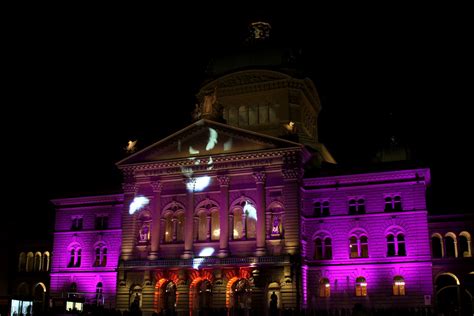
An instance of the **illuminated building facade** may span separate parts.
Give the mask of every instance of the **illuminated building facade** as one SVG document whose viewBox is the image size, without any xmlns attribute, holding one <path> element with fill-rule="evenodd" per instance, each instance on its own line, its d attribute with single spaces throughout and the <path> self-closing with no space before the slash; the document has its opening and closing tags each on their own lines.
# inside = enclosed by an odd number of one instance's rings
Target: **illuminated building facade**
<svg viewBox="0 0 474 316">
<path fill-rule="evenodd" d="M 10 293 L 12 293 L 9 312 L 12 314 L 16 312 L 18 314 L 22 313 L 25 314 L 29 313 L 40 314 L 47 309 L 50 290 L 49 274 L 51 267 L 51 242 L 44 240 L 29 240 L 18 242 L 11 258 L 10 262 L 14 268 L 9 272 Z"/>
<path fill-rule="evenodd" d="M 284 72 L 269 69 L 274 65 L 266 64 L 264 68 L 241 69 L 229 72 L 206 84 L 198 95 L 200 103 L 196 105 L 193 124 L 117 163 L 124 176 L 123 193 L 117 195 L 54 200 L 57 210 L 50 292 L 57 295 L 63 293 L 93 304 L 103 304 L 123 310 L 141 309 L 145 313 L 174 311 L 181 315 L 206 311 L 239 311 L 248 310 L 268 316 L 271 307 L 278 309 L 350 310 L 358 303 L 368 308 L 429 307 L 435 304 L 434 278 L 431 238 L 425 194 L 431 178 L 428 168 L 310 177 L 305 172 L 335 161 L 323 145 L 318 142 L 317 123 L 320 106 L 317 90 L 309 79 L 300 79 Z M 465 236 L 462 246 L 471 248 L 472 225 L 455 236 Z M 269 28 L 263 25 L 257 39 L 265 38 Z M 462 248 L 467 259 L 472 251 Z M 444 274 L 449 265 L 439 269 Z M 442 239 L 451 236 L 443 232 Z"/>
<path fill-rule="evenodd" d="M 53 253 L 58 255 L 52 257 L 51 274 L 51 293 L 54 299 L 64 298 L 55 304 L 62 307 L 80 310 L 83 303 L 94 305 L 115 306 L 115 300 L 117 273 L 117 267 L 121 243 L 121 213 L 123 206 L 123 194 L 53 200 L 56 210 L 56 217 L 53 247 Z M 68 301 L 70 306 L 65 307 Z"/>
</svg>

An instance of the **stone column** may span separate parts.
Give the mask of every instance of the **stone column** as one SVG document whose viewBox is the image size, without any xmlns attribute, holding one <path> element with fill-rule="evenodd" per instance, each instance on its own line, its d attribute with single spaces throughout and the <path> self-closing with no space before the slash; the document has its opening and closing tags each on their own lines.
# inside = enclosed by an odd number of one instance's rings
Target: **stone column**
<svg viewBox="0 0 474 316">
<path fill-rule="evenodd" d="M 228 222 L 229 230 L 229 240 L 234 240 L 234 222 L 233 218 L 234 216 L 233 214 L 229 214 Z"/>
<path fill-rule="evenodd" d="M 193 219 L 193 241 L 196 242 L 199 240 L 199 217 L 194 216 Z"/>
<path fill-rule="evenodd" d="M 159 237 L 160 239 L 160 243 L 164 243 L 166 242 L 165 235 L 165 231 L 166 227 L 165 226 L 166 222 L 164 218 L 161 218 L 160 221 L 160 232 L 161 232 Z"/>
<path fill-rule="evenodd" d="M 294 254 L 298 252 L 300 239 L 300 220 L 299 215 L 300 211 L 299 182 L 301 172 L 299 168 L 295 167 L 295 168 L 282 169 L 282 174 L 284 182 L 283 192 L 283 196 L 285 203 L 285 210 L 283 226 L 285 252 L 289 254 Z"/>
<path fill-rule="evenodd" d="M 124 193 L 124 198 L 122 216 L 122 245 L 121 256 L 122 260 L 128 260 L 132 258 L 134 247 L 135 247 L 137 230 L 136 216 L 129 214 L 129 208 L 130 204 L 133 200 L 137 192 L 137 187 L 135 183 L 124 183 L 122 186 Z"/>
<path fill-rule="evenodd" d="M 266 251 L 266 235 L 265 231 L 266 217 L 266 209 L 265 182 L 266 176 L 264 172 L 257 172 L 253 175 L 256 182 L 257 197 L 256 201 L 257 213 L 257 237 L 256 239 L 257 243 L 256 256 L 261 256 L 265 255 Z"/>
<path fill-rule="evenodd" d="M 173 232 L 172 241 L 175 242 L 177 241 L 177 234 L 178 220 L 177 218 L 173 218 L 172 221 L 173 228 Z"/>
<path fill-rule="evenodd" d="M 151 250 L 148 257 L 151 260 L 156 260 L 158 257 L 159 246 L 160 240 L 160 232 L 161 220 L 160 222 L 161 214 L 161 200 L 162 182 L 155 181 L 151 183 L 152 189 L 153 187 L 154 196 L 152 214 L 151 242 Z"/>
<path fill-rule="evenodd" d="M 229 214 L 229 189 L 230 177 L 226 176 L 219 176 L 218 180 L 220 184 L 220 194 L 221 198 L 220 219 L 219 217 L 220 228 L 219 251 L 217 255 L 221 258 L 229 256 L 229 240 L 230 236 L 229 229 L 229 223 L 230 219 Z M 233 227 L 230 227 L 230 231 L 232 231 Z"/>
<path fill-rule="evenodd" d="M 194 196 L 194 191 L 195 179 L 191 178 L 186 180 L 187 188 L 191 187 L 193 189 L 188 191 L 188 195 L 187 206 L 185 216 L 185 235 L 184 252 L 181 257 L 184 259 L 189 259 L 193 257 L 193 230 Z"/>
<path fill-rule="evenodd" d="M 209 213 L 210 214 L 206 214 L 207 228 L 207 232 L 206 239 L 208 242 L 211 241 L 211 214 Z"/>
</svg>

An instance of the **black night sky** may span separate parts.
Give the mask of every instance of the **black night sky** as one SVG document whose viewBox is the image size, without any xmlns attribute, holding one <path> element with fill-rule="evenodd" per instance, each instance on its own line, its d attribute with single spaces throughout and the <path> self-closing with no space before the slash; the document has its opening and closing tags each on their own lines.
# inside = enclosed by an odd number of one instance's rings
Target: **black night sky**
<svg viewBox="0 0 474 316">
<path fill-rule="evenodd" d="M 217 12 L 195 13 L 188 17 L 161 12 L 154 17 L 123 11 L 119 15 L 105 10 L 95 13 L 67 10 L 61 14 L 17 14 L 4 31 L 3 60 L 4 89 L 3 108 L 3 151 L 5 218 L 1 222 L 11 229 L 1 231 L 7 238 L 23 227 L 25 238 L 44 238 L 51 234 L 53 217 L 49 200 L 54 198 L 119 192 L 122 181 L 114 163 L 125 156 L 124 147 L 129 139 L 138 139 L 137 146 L 141 149 L 191 123 L 191 112 L 196 101 L 194 96 L 204 78 L 209 58 L 238 48 L 246 34 L 248 22 L 255 19 L 271 21 L 274 40 L 283 45 L 300 49 L 303 64 L 308 76 L 313 79 L 320 94 L 322 110 L 319 120 L 320 139 L 341 165 L 360 164 L 372 157 L 377 148 L 393 133 L 412 148 L 418 165 L 432 168 L 432 193 L 429 198 L 430 213 L 473 212 L 471 200 L 473 175 L 470 149 L 473 132 L 471 118 L 473 76 L 471 19 L 464 17 L 462 8 L 450 11 L 443 8 L 412 10 L 368 11 L 357 15 L 349 9 L 325 11 L 302 7 L 277 13 L 262 10 L 258 12 L 228 9 Z"/>
</svg>

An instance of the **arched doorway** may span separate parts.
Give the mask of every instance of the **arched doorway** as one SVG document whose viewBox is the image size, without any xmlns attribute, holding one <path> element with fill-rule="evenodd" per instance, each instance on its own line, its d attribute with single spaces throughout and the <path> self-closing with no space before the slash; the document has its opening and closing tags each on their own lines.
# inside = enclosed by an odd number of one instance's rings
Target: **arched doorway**
<svg viewBox="0 0 474 316">
<path fill-rule="evenodd" d="M 458 278 L 454 274 L 450 273 L 442 273 L 436 277 L 435 281 L 436 293 L 436 303 L 438 312 L 446 316 L 454 316 L 459 315 L 460 301 L 460 283 Z"/>
<path fill-rule="evenodd" d="M 211 308 L 212 288 L 211 283 L 207 280 L 203 280 L 200 284 L 198 288 L 199 308 L 199 310 L 204 312 L 203 315 L 205 315 L 209 314 Z"/>
<path fill-rule="evenodd" d="M 162 278 L 156 283 L 155 290 L 155 297 L 154 301 L 155 311 L 164 315 L 173 315 L 175 310 L 176 304 L 176 299 L 177 289 L 176 284 L 172 281 L 166 278 Z"/>
<path fill-rule="evenodd" d="M 176 302 L 176 286 L 174 282 L 170 281 L 168 281 L 168 282 L 164 284 L 163 301 L 163 310 L 166 316 L 174 313 Z"/>
<path fill-rule="evenodd" d="M 135 285 L 130 288 L 129 304 L 130 308 L 130 312 L 137 312 L 141 309 L 142 303 L 142 289 L 139 285 Z"/>
<path fill-rule="evenodd" d="M 190 307 L 193 315 L 211 315 L 212 301 L 212 286 L 211 282 L 207 279 L 198 278 L 193 281 L 190 289 L 191 293 L 190 294 Z"/>
<path fill-rule="evenodd" d="M 268 285 L 266 299 L 267 297 L 267 307 L 268 315 L 272 316 L 274 315 L 278 315 L 278 311 L 281 307 L 281 296 L 280 287 L 279 283 L 273 282 Z"/>
<path fill-rule="evenodd" d="M 45 306 L 46 290 L 46 286 L 42 283 L 37 283 L 34 288 L 34 293 L 33 297 L 34 301 L 33 307 L 35 315 L 36 314 L 41 314 L 44 310 Z"/>
<path fill-rule="evenodd" d="M 245 312 L 251 308 L 251 299 L 250 284 L 248 280 L 243 278 L 238 279 L 236 277 L 234 281 L 229 281 L 229 283 L 232 282 L 230 288 L 228 286 L 230 293 L 229 292 L 230 300 L 230 305 L 229 307 L 233 315 L 245 315 Z"/>
<path fill-rule="evenodd" d="M 466 315 L 470 313 L 474 316 L 474 271 L 472 272 L 471 272 L 465 277 L 463 285 L 464 285 L 464 300 L 463 311 Z"/>
</svg>

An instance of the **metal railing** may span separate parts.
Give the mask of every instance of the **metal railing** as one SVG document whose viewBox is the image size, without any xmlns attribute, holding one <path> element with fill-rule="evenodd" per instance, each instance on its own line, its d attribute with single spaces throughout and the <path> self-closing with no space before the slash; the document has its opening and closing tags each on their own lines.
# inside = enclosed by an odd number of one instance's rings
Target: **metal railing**
<svg viewBox="0 0 474 316">
<path fill-rule="evenodd" d="M 146 260 L 132 260 L 123 262 L 125 267 L 178 267 L 176 266 L 185 267 L 193 267 L 198 261 L 200 267 L 211 266 L 240 265 L 273 265 L 286 264 L 290 263 L 290 256 L 263 256 L 261 257 L 231 257 L 227 258 L 205 257 L 196 257 L 192 259 L 168 259 Z"/>
</svg>

